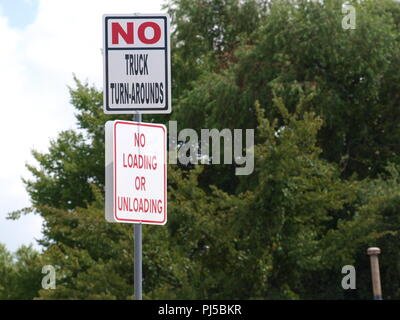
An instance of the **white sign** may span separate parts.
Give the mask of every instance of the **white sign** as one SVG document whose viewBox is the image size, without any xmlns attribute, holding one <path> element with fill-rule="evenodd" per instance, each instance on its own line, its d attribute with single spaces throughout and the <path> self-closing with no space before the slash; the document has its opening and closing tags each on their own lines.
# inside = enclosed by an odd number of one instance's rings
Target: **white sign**
<svg viewBox="0 0 400 320">
<path fill-rule="evenodd" d="M 143 123 L 116 120 L 107 122 L 105 127 L 106 131 L 105 139 L 106 191 L 105 197 L 106 203 L 106 220 L 110 222 L 155 224 L 164 225 L 167 220 L 167 173 L 166 150 L 166 128 L 163 124 Z"/>
<path fill-rule="evenodd" d="M 103 48 L 104 70 L 104 113 L 110 114 L 157 113 L 171 113 L 171 86 L 169 16 L 165 14 L 127 15 L 120 14 L 116 15 L 105 14 L 103 18 Z"/>
</svg>

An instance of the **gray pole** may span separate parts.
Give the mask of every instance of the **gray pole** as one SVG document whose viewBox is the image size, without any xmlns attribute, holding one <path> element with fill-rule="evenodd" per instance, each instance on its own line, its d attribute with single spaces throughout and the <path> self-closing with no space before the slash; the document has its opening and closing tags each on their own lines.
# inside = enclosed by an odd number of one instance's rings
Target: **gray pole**
<svg viewBox="0 0 400 320">
<path fill-rule="evenodd" d="M 134 227 L 134 290 L 135 300 L 142 300 L 142 223 L 136 224 L 135 222 Z M 133 120 L 137 122 L 141 122 L 142 118 L 141 114 L 137 112 L 134 116 Z"/>
<path fill-rule="evenodd" d="M 378 256 L 381 252 L 380 248 L 375 247 L 372 247 L 368 248 L 367 253 L 370 257 L 371 269 L 372 280 L 373 290 L 374 300 L 382 300 L 382 294 L 380 276 L 379 265 Z"/>
</svg>

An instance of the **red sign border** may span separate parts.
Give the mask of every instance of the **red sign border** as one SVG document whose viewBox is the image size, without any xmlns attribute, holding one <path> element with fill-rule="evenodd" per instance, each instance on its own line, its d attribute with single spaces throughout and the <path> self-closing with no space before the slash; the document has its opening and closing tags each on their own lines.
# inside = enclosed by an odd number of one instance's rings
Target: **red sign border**
<svg viewBox="0 0 400 320">
<path fill-rule="evenodd" d="M 113 147 L 114 172 L 114 194 L 113 209 L 114 217 L 116 221 L 123 221 L 140 223 L 161 225 L 165 225 L 167 221 L 167 192 L 166 175 L 167 167 L 166 169 L 167 164 L 166 159 L 166 131 L 165 126 L 161 125 L 146 123 L 130 122 L 126 121 L 122 121 L 116 120 L 113 125 L 114 136 L 113 138 L 114 142 Z M 117 198 L 116 196 L 117 192 L 116 187 L 117 181 L 116 149 L 117 146 L 116 141 L 116 130 L 117 124 L 123 124 L 140 126 L 160 128 L 163 130 L 164 136 L 163 142 L 164 146 L 163 151 L 164 149 L 164 219 L 161 221 L 156 221 L 136 219 L 126 219 L 118 218 L 116 211 L 117 203 L 116 205 Z"/>
</svg>

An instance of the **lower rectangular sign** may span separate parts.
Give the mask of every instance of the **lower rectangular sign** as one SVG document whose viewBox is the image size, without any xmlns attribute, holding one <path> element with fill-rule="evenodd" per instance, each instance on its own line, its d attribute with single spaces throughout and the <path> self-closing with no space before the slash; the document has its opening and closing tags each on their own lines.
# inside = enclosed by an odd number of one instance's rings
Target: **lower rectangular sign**
<svg viewBox="0 0 400 320">
<path fill-rule="evenodd" d="M 143 123 L 116 120 L 107 122 L 105 126 L 105 182 L 106 186 L 105 195 L 105 219 L 110 222 L 155 224 L 164 225 L 167 220 L 167 182 L 166 143 L 166 128 L 163 124 Z"/>
</svg>

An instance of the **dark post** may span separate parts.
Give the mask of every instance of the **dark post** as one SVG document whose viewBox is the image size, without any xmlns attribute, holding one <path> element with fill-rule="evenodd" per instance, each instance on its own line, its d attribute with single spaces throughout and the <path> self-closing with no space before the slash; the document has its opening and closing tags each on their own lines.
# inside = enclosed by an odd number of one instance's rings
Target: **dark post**
<svg viewBox="0 0 400 320">
<path fill-rule="evenodd" d="M 140 222 L 139 224 L 135 223 L 134 226 L 134 292 L 135 300 L 142 300 L 142 225 Z M 136 113 L 133 120 L 137 122 L 141 122 L 142 118 L 140 113 Z"/>
</svg>

